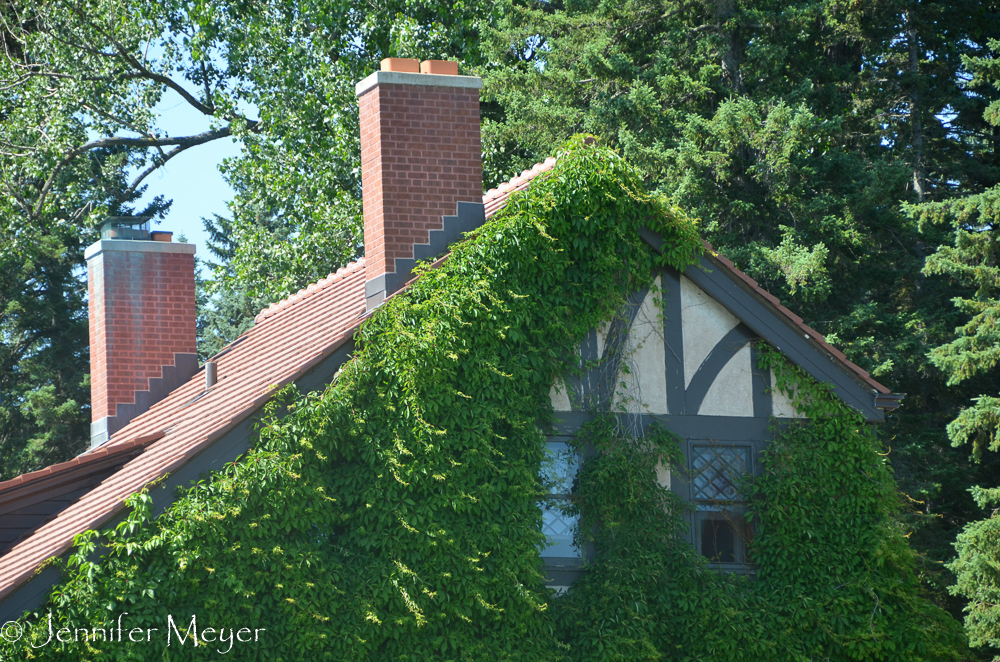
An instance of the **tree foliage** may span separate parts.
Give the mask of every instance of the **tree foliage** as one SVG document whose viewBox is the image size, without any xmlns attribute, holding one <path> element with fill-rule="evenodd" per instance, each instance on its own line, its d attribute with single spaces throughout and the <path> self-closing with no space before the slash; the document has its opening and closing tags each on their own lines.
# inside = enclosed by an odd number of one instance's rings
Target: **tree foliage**
<svg viewBox="0 0 1000 662">
<path fill-rule="evenodd" d="M 582 580 L 561 598 L 545 591 L 540 570 L 543 425 L 552 418 L 549 388 L 556 376 L 577 367 L 571 353 L 590 328 L 607 319 L 666 264 L 683 269 L 702 250 L 695 226 L 677 209 L 647 194 L 637 173 L 612 151 L 575 141 L 552 169 L 453 252 L 451 258 L 386 304 L 358 332 L 358 352 L 324 393 L 287 401 L 287 415 L 268 418 L 259 444 L 246 458 L 189 490 L 155 521 L 150 519 L 148 495 L 132 497 L 133 514 L 101 539 L 95 531 L 82 535 L 64 581 L 49 598 L 56 628 L 75 623 L 105 623 L 128 611 L 129 626 L 156 627 L 169 613 L 266 628 L 268 637 L 241 651 L 242 659 L 431 659 L 629 660 L 674 658 L 708 660 L 957 660 L 962 646 L 959 624 L 918 596 L 912 555 L 894 519 L 895 486 L 874 437 L 860 417 L 825 390 L 765 352 L 787 394 L 812 418 L 780 434 L 767 458 L 768 473 L 753 485 L 758 579 L 715 573 L 681 539 L 680 502 L 656 481 L 656 465 L 679 457 L 673 438 L 662 430 L 639 439 L 621 434 L 603 417 L 577 443 L 595 445 L 599 452 L 584 463 L 574 489 L 574 508 L 583 515 L 576 537 L 593 539 L 598 553 Z M 29 636 L 8 654 L 49 659 L 144 659 L 163 655 L 158 647 L 104 641 L 43 645 L 48 632 L 29 621 Z M 655 252 L 639 236 L 644 225 L 664 237 L 665 252 Z M 211 647 L 171 650 L 179 657 L 196 659 L 217 654 Z M 99 540 L 107 547 L 99 562 L 92 560 Z"/>
<path fill-rule="evenodd" d="M 955 199 L 908 207 L 910 215 L 926 226 L 945 225 L 951 230 L 952 241 L 941 245 L 928 259 L 924 268 L 925 274 L 943 277 L 963 288 L 968 294 L 953 298 L 953 303 L 967 321 L 955 330 L 956 339 L 934 348 L 930 355 L 932 362 L 947 375 L 949 386 L 971 381 L 978 386 L 991 385 L 997 376 L 1000 309 L 1000 267 L 998 263 L 998 222 L 1000 218 L 1000 185 L 978 193 Z M 994 509 L 989 519 L 969 523 L 959 535 L 955 545 L 959 557 L 949 565 L 958 578 L 952 592 L 968 599 L 966 625 L 972 644 L 997 646 L 1000 642 L 1000 627 L 995 604 L 996 584 L 994 568 L 1000 553 L 1000 541 L 997 537 L 998 515 Z M 1000 451 L 1000 397 L 993 388 L 988 394 L 981 394 L 948 425 L 948 434 L 955 446 L 971 444 L 974 458 L 980 460 L 985 451 Z M 995 54 L 991 57 L 966 58 L 966 65 L 974 73 L 968 87 L 992 86 L 1000 91 L 1000 64 L 995 56 L 1000 50 L 1000 39 L 989 43 Z M 998 489 L 975 486 L 970 491 L 978 506 L 986 509 L 998 505 Z M 1000 127 L 1000 100 L 994 100 L 983 110 L 984 119 L 994 127 Z"/>
<path fill-rule="evenodd" d="M 222 167 L 237 193 L 226 231 L 231 242 L 205 293 L 218 299 L 201 316 L 203 356 L 232 339 L 262 306 L 323 277 L 361 252 L 359 147 L 354 83 L 376 69 L 379 59 L 394 53 L 475 60 L 479 50 L 475 25 L 483 13 L 462 3 L 434 0 L 381 3 L 377 12 L 354 0 L 237 3 L 202 0 L 195 2 L 13 1 L 0 4 L 0 190 L 0 264 L 4 273 L 0 297 L 0 479 L 70 458 L 86 448 L 89 394 L 83 249 L 97 238 L 93 228 L 106 216 L 139 215 L 162 218 L 170 203 L 158 197 L 143 208 L 135 208 L 149 176 L 179 154 L 216 140 L 240 140 L 242 154 Z M 157 108 L 168 95 L 198 111 L 205 124 L 175 136 L 161 128 Z"/>
<path fill-rule="evenodd" d="M 86 444 L 87 398 L 81 253 L 103 215 L 164 215 L 168 201 L 134 208 L 148 176 L 177 154 L 211 140 L 240 140 L 241 155 L 222 166 L 237 193 L 228 218 L 214 221 L 229 243 L 204 291 L 215 299 L 200 315 L 200 352 L 206 357 L 234 339 L 261 306 L 325 275 L 361 251 L 357 111 L 352 87 L 386 56 L 446 57 L 483 76 L 484 173 L 489 186 L 550 155 L 563 138 L 582 130 L 599 134 L 637 167 L 645 190 L 666 195 L 702 223 L 707 239 L 884 383 L 907 395 L 903 409 L 884 426 L 896 474 L 915 509 L 905 517 L 922 558 L 922 575 L 940 603 L 959 610 L 945 595 L 941 562 L 953 558 L 955 533 L 981 514 L 967 487 L 996 487 L 1000 380 L 995 369 L 994 233 L 1000 165 L 997 156 L 997 61 L 986 46 L 1000 21 L 997 2 L 916 3 L 900 0 L 694 3 L 683 0 L 511 0 L 474 4 L 444 0 L 259 2 L 13 1 L 0 6 L 4 58 L 0 84 L 0 288 L 0 479 L 72 456 Z M 155 107 L 168 91 L 201 113 L 206 123 L 184 135 L 168 135 L 158 127 Z M 969 442 L 978 464 L 949 441 Z"/>
<path fill-rule="evenodd" d="M 951 446 L 946 428 L 971 397 L 1000 390 L 994 373 L 961 383 L 951 382 L 928 352 L 955 339 L 952 331 L 969 318 L 950 304 L 953 297 L 970 298 L 974 287 L 962 280 L 938 278 L 923 268 L 939 245 L 951 245 L 951 233 L 940 225 L 921 224 L 907 212 L 906 203 L 950 204 L 949 200 L 987 196 L 1000 180 L 996 128 L 985 121 L 999 93 L 974 68 L 992 64 L 987 43 L 1000 23 L 1000 7 L 994 2 L 911 3 L 893 1 L 717 2 L 568 0 L 553 2 L 511 1 L 486 38 L 491 67 L 484 67 L 484 157 L 490 186 L 541 158 L 552 143 L 579 129 L 599 133 L 639 168 L 648 188 L 665 194 L 702 221 L 706 239 L 879 380 L 907 396 L 902 407 L 883 428 L 902 489 L 914 499 L 907 520 L 923 559 L 924 576 L 941 602 L 958 613 L 962 605 L 950 601 L 944 587 L 953 581 L 940 564 L 953 556 L 955 533 L 979 512 L 967 491 L 970 484 L 997 485 L 997 456 L 988 452 L 979 466 Z"/>
</svg>

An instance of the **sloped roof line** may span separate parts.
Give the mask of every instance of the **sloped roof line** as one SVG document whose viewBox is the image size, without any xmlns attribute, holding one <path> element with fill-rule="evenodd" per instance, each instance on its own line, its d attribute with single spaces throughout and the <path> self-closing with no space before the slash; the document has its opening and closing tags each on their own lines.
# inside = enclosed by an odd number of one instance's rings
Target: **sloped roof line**
<svg viewBox="0 0 1000 662">
<path fill-rule="evenodd" d="M 772 307 L 775 313 L 785 318 L 826 351 L 850 373 L 854 375 L 881 395 L 892 395 L 891 390 L 877 381 L 866 371 L 848 359 L 844 353 L 833 346 L 827 341 L 824 335 L 805 324 L 802 318 L 781 304 L 780 300 L 760 286 L 757 281 L 735 266 L 733 262 L 715 250 L 708 241 L 703 240 L 706 250 L 729 272 L 745 284 Z M 543 162 L 535 164 L 533 168 L 523 171 L 520 175 L 489 191 L 482 197 L 486 210 L 486 218 L 490 217 L 505 207 L 511 195 L 519 191 L 526 190 L 537 176 L 552 169 L 556 161 L 556 157 L 550 157 Z"/>
<path fill-rule="evenodd" d="M 779 299 L 765 290 L 755 280 L 736 267 L 732 261 L 716 251 L 710 243 L 703 240 L 705 246 L 710 255 L 731 273 L 751 288 L 758 295 L 763 298 L 781 315 L 802 331 L 804 335 L 815 342 L 828 352 L 851 373 L 855 375 L 880 394 L 890 394 L 892 391 L 873 378 L 869 373 L 848 359 L 845 354 L 830 344 L 822 333 L 815 330 L 805 323 L 803 319 L 784 306 Z"/>
<path fill-rule="evenodd" d="M 358 261 L 289 298 L 218 356 L 219 382 L 206 392 L 200 373 L 116 433 L 106 444 L 80 457 L 120 452 L 136 438 L 158 432 L 158 438 L 149 442 L 142 454 L 126 462 L 124 466 L 0 557 L 0 603 L 33 577 L 36 568 L 47 559 L 60 556 L 70 549 L 74 535 L 84 530 L 100 528 L 124 508 L 124 498 L 166 474 L 174 472 L 246 420 L 272 397 L 273 389 L 296 381 L 352 340 L 365 310 L 363 261 Z"/>
<path fill-rule="evenodd" d="M 64 512 L 0 558 L 0 603 L 33 575 L 40 562 L 68 551 L 75 533 L 103 525 L 124 507 L 124 497 L 183 465 L 258 410 L 271 396 L 271 389 L 257 388 L 261 384 L 279 386 L 296 381 L 351 340 L 362 322 L 367 319 L 364 292 L 365 273 L 363 257 L 258 313 L 253 327 L 218 355 L 220 380 L 209 397 L 197 398 L 204 390 L 198 374 L 114 435 L 128 441 L 117 442 L 114 437 L 96 451 L 114 452 L 136 438 L 166 430 L 166 436 L 149 442 L 146 450 Z M 706 247 L 716 262 L 745 284 L 775 311 L 819 344 L 845 368 L 884 395 L 891 392 L 852 362 L 754 281 L 706 243 Z M 552 169 L 557 159 L 551 157 L 482 196 L 487 219 L 506 206 L 512 194 L 527 189 L 538 176 Z M 439 257 L 431 266 L 441 265 L 451 253 Z"/>
<path fill-rule="evenodd" d="M 530 169 L 525 170 L 519 175 L 486 192 L 483 197 L 483 202 L 485 210 L 485 216 L 488 218 L 504 207 L 512 194 L 518 191 L 526 190 L 537 176 L 552 169 L 557 161 L 555 156 L 547 158 L 543 163 L 537 163 Z"/>
<path fill-rule="evenodd" d="M 331 273 L 326 277 L 308 285 L 292 295 L 270 305 L 262 310 L 254 319 L 255 325 L 260 323 L 288 307 L 297 303 L 319 291 L 327 288 L 359 270 L 364 268 L 366 260 L 362 257 Z"/>
<path fill-rule="evenodd" d="M 77 468 L 116 454 L 121 454 L 135 448 L 145 446 L 165 435 L 162 431 L 125 440 L 113 448 L 100 447 L 84 453 L 68 461 L 52 465 L 36 471 L 20 475 L 12 479 L 0 483 L 0 502 L 2 502 L 5 494 L 33 482 L 53 477 L 59 474 L 69 472 Z"/>
</svg>

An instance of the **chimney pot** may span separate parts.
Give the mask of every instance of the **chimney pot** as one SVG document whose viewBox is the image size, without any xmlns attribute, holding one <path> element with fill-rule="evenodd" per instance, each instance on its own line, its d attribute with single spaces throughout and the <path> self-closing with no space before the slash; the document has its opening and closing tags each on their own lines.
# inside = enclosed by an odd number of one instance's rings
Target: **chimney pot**
<svg viewBox="0 0 1000 662">
<path fill-rule="evenodd" d="M 442 60 L 428 60 L 420 63 L 419 71 L 424 74 L 445 75 L 458 76 L 458 62 Z"/>
<path fill-rule="evenodd" d="M 381 71 L 386 72 L 420 73 L 421 67 L 419 60 L 407 58 L 386 58 L 381 61 L 380 67 Z"/>
<path fill-rule="evenodd" d="M 217 364 L 211 361 L 204 364 L 205 372 L 205 389 L 207 390 L 213 387 L 217 381 Z"/>
<path fill-rule="evenodd" d="M 428 61 L 421 68 L 425 74 L 382 70 L 356 84 L 361 120 L 361 157 L 367 306 L 370 311 L 407 281 L 415 259 L 431 257 L 439 241 L 452 242 L 459 237 L 435 230 L 445 230 L 444 216 L 459 215 L 459 203 L 472 203 L 482 209 L 482 173 L 479 96 L 483 81 L 474 76 L 458 76 L 456 62 Z M 466 221 L 456 221 L 451 226 L 471 230 Z M 424 245 L 417 255 L 414 245 Z M 443 75 L 424 75 L 429 71 Z"/>
</svg>

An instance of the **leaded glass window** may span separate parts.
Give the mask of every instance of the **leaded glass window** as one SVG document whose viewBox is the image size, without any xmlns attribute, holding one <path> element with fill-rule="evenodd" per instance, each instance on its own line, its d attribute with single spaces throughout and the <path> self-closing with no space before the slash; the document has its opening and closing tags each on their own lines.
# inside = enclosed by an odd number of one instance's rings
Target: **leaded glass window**
<svg viewBox="0 0 1000 662">
<path fill-rule="evenodd" d="M 574 478 L 579 467 L 578 455 L 566 442 L 548 442 L 546 446 L 546 458 L 543 463 L 542 474 L 543 485 L 548 489 L 551 495 L 543 504 L 543 532 L 547 538 L 547 545 L 541 552 L 542 557 L 559 558 L 581 558 L 580 550 L 573 545 L 573 531 L 579 516 L 565 514 Z"/>
<path fill-rule="evenodd" d="M 744 517 L 745 495 L 741 493 L 742 480 L 753 474 L 753 448 L 748 446 L 699 445 L 694 443 L 691 447 L 691 496 L 695 505 L 694 535 L 696 548 L 711 562 L 723 565 L 750 563 L 748 547 L 753 535 L 753 530 Z"/>
<path fill-rule="evenodd" d="M 721 505 L 744 500 L 739 492 L 738 482 L 750 472 L 750 449 L 746 447 L 694 446 L 692 459 L 693 479 L 692 483 L 693 494 L 698 510 L 718 510 Z"/>
</svg>

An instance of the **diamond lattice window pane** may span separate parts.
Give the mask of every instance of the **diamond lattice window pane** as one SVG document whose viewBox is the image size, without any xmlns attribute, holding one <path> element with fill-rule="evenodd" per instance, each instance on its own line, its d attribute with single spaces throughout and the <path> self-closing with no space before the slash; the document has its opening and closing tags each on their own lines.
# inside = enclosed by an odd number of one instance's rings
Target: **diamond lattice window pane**
<svg viewBox="0 0 1000 662">
<path fill-rule="evenodd" d="M 742 476 L 750 471 L 750 448 L 742 447 L 694 446 L 692 462 L 693 470 L 693 496 L 696 501 L 742 501 L 736 484 Z"/>
<path fill-rule="evenodd" d="M 544 557 L 563 557 L 580 558 L 580 552 L 573 544 L 573 530 L 578 518 L 574 516 L 569 516 L 562 513 L 559 504 L 553 504 L 543 509 L 543 524 L 542 529 L 547 539 L 547 545 L 540 554 Z"/>
<path fill-rule="evenodd" d="M 573 544 L 573 529 L 579 517 L 565 515 L 562 510 L 567 504 L 565 498 L 554 498 L 543 504 L 543 523 L 542 530 L 547 539 L 547 545 L 540 554 L 544 557 L 580 558 L 580 552 Z M 551 494 L 563 496 L 571 491 L 574 478 L 579 468 L 579 460 L 575 452 L 569 444 L 562 442 L 548 442 L 546 448 L 546 457 L 543 462 L 542 473 L 543 483 Z"/>
</svg>

